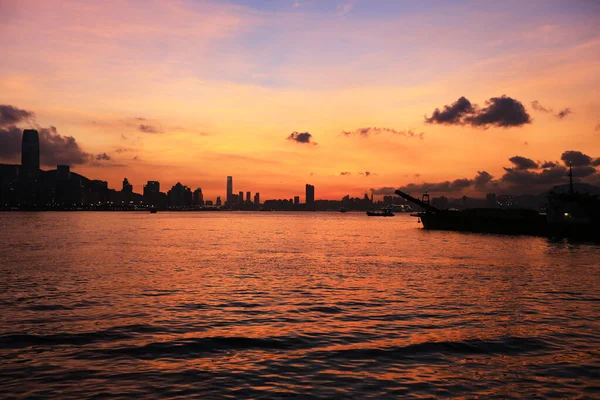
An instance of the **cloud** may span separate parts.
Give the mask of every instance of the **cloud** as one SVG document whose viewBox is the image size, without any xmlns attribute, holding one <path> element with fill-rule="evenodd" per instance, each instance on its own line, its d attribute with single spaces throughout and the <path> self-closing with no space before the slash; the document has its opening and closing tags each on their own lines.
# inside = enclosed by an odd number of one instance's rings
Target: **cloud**
<svg viewBox="0 0 600 400">
<path fill-rule="evenodd" d="M 33 119 L 35 117 L 34 113 L 24 110 L 15 107 L 10 105 L 0 105 L 0 127 L 15 125 L 21 122 Z"/>
<path fill-rule="evenodd" d="M 395 193 L 396 188 L 394 187 L 382 187 L 380 188 L 371 188 L 370 191 L 372 194 L 377 195 L 394 195 Z"/>
<path fill-rule="evenodd" d="M 163 133 L 162 129 L 161 129 L 149 124 L 140 124 L 138 127 L 139 131 L 146 133 L 154 134 L 158 134 Z"/>
<path fill-rule="evenodd" d="M 364 127 L 351 131 L 342 131 L 342 135 L 349 136 L 355 135 L 356 136 L 368 137 L 372 135 L 377 135 L 383 133 L 390 133 L 395 135 L 408 137 L 410 138 L 414 137 L 418 138 L 423 139 L 425 134 L 424 132 L 418 133 L 412 130 L 397 130 L 389 128 L 368 127 Z"/>
<path fill-rule="evenodd" d="M 371 176 L 372 175 L 376 175 L 376 174 L 369 171 L 364 171 L 366 172 L 359 172 L 359 174 L 364 176 L 367 177 Z"/>
<path fill-rule="evenodd" d="M 74 165 L 83 164 L 89 161 L 94 157 L 88 153 L 83 151 L 74 137 L 70 136 L 64 136 L 60 135 L 55 127 L 51 126 L 50 128 L 45 128 L 39 129 L 40 147 L 40 163 L 47 166 L 54 166 L 60 164 Z"/>
<path fill-rule="evenodd" d="M 560 165 L 558 162 L 549 161 L 545 161 L 542 163 L 540 163 L 540 167 L 544 169 L 547 168 L 551 168 L 556 167 Z"/>
<path fill-rule="evenodd" d="M 567 116 L 573 112 L 570 108 L 565 108 L 556 113 L 554 112 L 553 108 L 548 107 L 548 108 L 545 107 L 540 104 L 539 101 L 536 100 L 531 102 L 531 105 L 533 109 L 540 112 L 552 114 L 559 119 L 563 119 Z"/>
<path fill-rule="evenodd" d="M 307 132 L 301 132 L 301 133 L 294 131 L 287 138 L 287 140 L 291 140 L 302 144 L 312 144 L 316 145 L 317 143 L 313 142 L 312 139 L 313 138 L 312 134 L 311 134 Z"/>
<path fill-rule="evenodd" d="M 479 188 L 483 188 L 487 186 L 493 179 L 493 176 L 486 171 L 478 171 L 477 176 L 473 179 L 473 183 L 475 187 Z"/>
<path fill-rule="evenodd" d="M 111 157 L 106 153 L 100 153 L 96 155 L 95 158 L 96 161 L 107 161 L 111 159 Z"/>
<path fill-rule="evenodd" d="M 351 175 L 351 172 L 342 172 L 341 171 L 340 176 L 347 176 Z"/>
<path fill-rule="evenodd" d="M 39 137 L 40 155 L 40 164 L 44 166 L 55 166 L 59 164 L 77 165 L 97 161 L 106 161 L 110 160 L 110 156 L 106 153 L 101 153 L 94 155 L 84 151 L 74 137 L 59 134 L 58 130 L 53 125 L 48 128 L 37 127 Z M 0 125 L 6 125 L 0 128 L 0 160 L 11 162 L 19 162 L 21 153 L 22 129 L 16 126 L 17 123 L 29 120 L 32 122 L 35 117 L 34 113 L 26 110 L 22 110 L 12 106 L 2 105 L 0 108 Z"/>
<path fill-rule="evenodd" d="M 476 105 L 471 104 L 469 100 L 464 97 L 459 98 L 458 100 L 450 105 L 444 106 L 443 110 L 436 108 L 430 117 L 425 116 L 425 122 L 429 124 L 462 125 L 468 125 L 485 128 L 489 126 L 506 127 L 504 128 L 519 126 L 530 123 L 531 119 L 521 102 L 505 95 L 498 97 L 493 97 L 486 101 L 484 108 L 480 108 Z"/>
<path fill-rule="evenodd" d="M 537 111 L 548 113 L 552 112 L 552 110 L 544 107 L 536 100 L 535 100 L 531 102 L 531 104 L 532 108 Z"/>
<path fill-rule="evenodd" d="M 571 163 L 573 167 L 585 166 L 589 166 L 592 164 L 593 158 L 579 151 L 568 150 L 562 153 L 561 159 L 567 167 Z"/>
<path fill-rule="evenodd" d="M 491 125 L 501 127 L 521 126 L 531 122 L 531 118 L 520 101 L 504 96 L 491 98 L 485 104 L 488 106 L 471 115 L 466 117 L 466 122 L 474 126 L 484 126 Z"/>
<path fill-rule="evenodd" d="M 72 165 L 83 164 L 95 158 L 95 156 L 83 151 L 74 137 L 60 135 L 55 127 L 51 126 L 50 128 L 44 128 L 38 129 L 39 136 L 40 156 L 40 163 L 45 166 L 55 166 L 59 164 L 65 164 Z M 6 161 L 18 162 L 21 152 L 22 130 L 14 126 L 4 129 L 0 129 L 0 158 Z"/>
<path fill-rule="evenodd" d="M 518 170 L 537 169 L 538 167 L 538 163 L 528 158 L 527 158 L 520 156 L 514 156 L 509 159 L 510 162 L 514 164 L 516 169 Z"/>
<path fill-rule="evenodd" d="M 560 119 L 562 119 L 566 117 L 568 115 L 572 113 L 572 111 L 570 108 L 566 108 L 558 112 L 555 116 Z"/>
<path fill-rule="evenodd" d="M 474 112 L 474 108 L 470 101 L 464 97 L 461 97 L 455 102 L 450 105 L 445 105 L 443 110 L 436 108 L 430 117 L 425 117 L 425 122 L 429 124 L 436 124 L 459 125 L 463 124 L 463 117 Z"/>
</svg>

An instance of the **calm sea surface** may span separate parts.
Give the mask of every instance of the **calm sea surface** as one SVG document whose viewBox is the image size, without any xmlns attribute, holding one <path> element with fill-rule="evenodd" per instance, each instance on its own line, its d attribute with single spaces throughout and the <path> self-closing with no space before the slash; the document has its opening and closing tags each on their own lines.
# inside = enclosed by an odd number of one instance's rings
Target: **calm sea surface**
<svg viewBox="0 0 600 400">
<path fill-rule="evenodd" d="M 415 218 L 404 215 L 388 218 L 370 218 L 362 213 L 118 213 L 0 213 L 0 398 L 24 397 L 75 398 L 89 397 L 160 398 L 271 398 L 290 397 L 375 398 L 398 397 L 515 397 L 598 398 L 600 387 L 600 246 L 535 238 L 422 231 Z"/>
</svg>

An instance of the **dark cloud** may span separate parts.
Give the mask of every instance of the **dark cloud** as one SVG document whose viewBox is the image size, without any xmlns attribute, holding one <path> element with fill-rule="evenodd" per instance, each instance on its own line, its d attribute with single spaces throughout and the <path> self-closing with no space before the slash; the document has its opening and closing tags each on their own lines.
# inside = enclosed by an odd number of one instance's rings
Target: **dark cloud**
<svg viewBox="0 0 600 400">
<path fill-rule="evenodd" d="M 55 166 L 58 164 L 76 165 L 86 163 L 96 157 L 82 150 L 74 137 L 60 135 L 55 127 L 51 126 L 50 128 L 44 128 L 38 129 L 40 146 L 40 163 L 45 166 Z M 22 130 L 14 126 L 0 130 L 0 157 L 4 160 L 18 162 L 21 152 Z"/>
<path fill-rule="evenodd" d="M 391 195 L 395 194 L 396 187 L 382 187 L 380 188 L 371 188 L 370 191 L 372 194 L 377 195 Z"/>
<path fill-rule="evenodd" d="M 548 109 L 544 107 L 536 100 L 535 100 L 531 102 L 531 104 L 532 108 L 537 111 L 548 113 L 552 112 L 552 109 Z"/>
<path fill-rule="evenodd" d="M 558 112 L 555 116 L 560 119 L 562 119 L 566 117 L 568 115 L 572 113 L 572 111 L 570 108 L 566 108 Z"/>
<path fill-rule="evenodd" d="M 0 105 L 0 127 L 4 127 L 17 124 L 24 121 L 30 120 L 34 118 L 34 113 L 14 107 L 10 105 Z"/>
<path fill-rule="evenodd" d="M 486 127 L 490 126 L 507 127 L 521 126 L 531 122 L 531 118 L 525 109 L 522 103 L 505 95 L 498 97 L 493 97 L 486 101 L 484 108 L 480 108 L 476 105 L 471 104 L 469 100 L 464 97 L 460 98 L 451 105 L 444 106 L 443 110 L 437 109 L 434 111 L 431 117 L 425 117 L 425 122 L 431 124 L 462 125 L 469 125 L 477 127 Z"/>
<path fill-rule="evenodd" d="M 538 164 L 534 161 L 528 158 L 520 156 L 514 156 L 509 159 L 509 161 L 515 165 L 515 168 L 519 170 L 536 169 L 538 168 Z"/>
<path fill-rule="evenodd" d="M 487 171 L 479 171 L 473 179 L 462 178 L 449 181 L 430 183 L 411 183 L 401 187 L 400 190 L 411 193 L 422 193 L 426 191 L 432 193 L 451 193 L 458 194 L 467 189 L 475 189 L 479 191 L 497 191 L 513 193 L 539 193 L 553 186 L 569 183 L 569 170 L 567 166 L 570 160 L 573 164 L 573 177 L 591 183 L 596 179 L 600 179 L 600 173 L 596 167 L 600 166 L 600 158 L 593 158 L 581 152 L 572 150 L 564 152 L 561 158 L 565 165 L 550 161 L 536 162 L 528 158 L 519 156 L 511 157 L 509 160 L 515 167 L 504 167 L 505 172 L 500 179 L 494 179 Z M 384 187 L 370 190 L 375 194 L 394 194 L 393 188 Z"/>
<path fill-rule="evenodd" d="M 425 122 L 431 124 L 445 124 L 452 125 L 463 124 L 463 117 L 474 112 L 474 108 L 470 101 L 464 97 L 461 97 L 455 102 L 450 105 L 445 105 L 443 110 L 436 108 L 430 117 L 425 117 Z"/>
<path fill-rule="evenodd" d="M 6 128 L 0 128 L 0 159 L 4 161 L 11 162 L 16 162 L 20 160 L 21 148 L 22 134 L 22 130 L 14 126 L 10 126 Z"/>
<path fill-rule="evenodd" d="M 540 172 L 527 170 L 507 169 L 501 180 L 505 187 L 515 190 L 527 190 L 537 186 L 538 187 L 542 186 L 546 187 L 556 185 L 567 182 L 567 169 L 561 166 L 544 169 Z"/>
<path fill-rule="evenodd" d="M 540 167 L 544 169 L 547 168 L 553 168 L 559 166 L 559 164 L 558 162 L 548 161 L 544 161 L 544 162 L 540 164 Z"/>
<path fill-rule="evenodd" d="M 342 172 L 341 171 L 340 176 L 346 176 L 351 175 L 351 172 Z"/>
<path fill-rule="evenodd" d="M 96 155 L 95 158 L 96 161 L 107 161 L 111 159 L 111 157 L 106 153 L 100 153 Z"/>
<path fill-rule="evenodd" d="M 101 153 L 94 155 L 83 151 L 79 144 L 74 137 L 59 134 L 56 127 L 52 126 L 48 128 L 38 128 L 40 152 L 40 164 L 44 166 L 55 166 L 59 164 L 75 165 L 98 161 L 105 161 L 110 160 L 110 156 L 105 153 Z M 0 158 L 2 161 L 15 162 L 19 162 L 21 153 L 22 130 L 14 124 L 34 118 L 34 113 L 11 106 L 0 106 L 1 125 L 10 124 L 0 129 Z"/>
<path fill-rule="evenodd" d="M 579 151 L 570 150 L 565 152 L 561 155 L 561 159 L 567 167 L 571 163 L 573 167 L 588 166 L 592 164 L 593 158 Z"/>
<path fill-rule="evenodd" d="M 287 138 L 287 140 L 291 140 L 297 142 L 297 143 L 308 144 L 313 144 L 315 145 L 318 144 L 312 141 L 313 137 L 311 133 L 305 132 L 301 132 L 301 133 L 294 131 Z"/>
<path fill-rule="evenodd" d="M 367 177 L 372 176 L 370 175 L 375 175 L 375 174 L 369 171 L 364 171 L 366 172 L 359 172 L 359 174 L 364 176 Z"/>
<path fill-rule="evenodd" d="M 154 134 L 158 134 L 163 133 L 162 129 L 161 129 L 149 124 L 140 124 L 138 127 L 139 131 L 146 133 Z"/>
<path fill-rule="evenodd" d="M 95 158 L 88 153 L 83 151 L 73 136 L 64 136 L 60 135 L 55 127 L 51 126 L 50 128 L 45 128 L 39 129 L 40 145 L 40 163 L 47 166 L 54 166 L 60 164 L 74 165 L 83 164 Z"/>
<path fill-rule="evenodd" d="M 353 136 L 351 135 L 366 137 L 373 135 L 377 135 L 383 133 L 390 133 L 395 135 L 408 137 L 411 138 L 415 137 L 418 138 L 423 139 L 425 134 L 424 132 L 417 133 L 413 130 L 397 130 L 390 128 L 369 127 L 365 127 L 350 131 L 342 131 L 342 134 L 346 136 Z"/>
<path fill-rule="evenodd" d="M 521 126 L 531 122 L 530 116 L 525 109 L 522 103 L 517 100 L 504 96 L 491 98 L 485 103 L 486 107 L 465 118 L 466 122 L 474 126 L 479 126 L 484 127 L 489 125 L 501 127 L 506 127 Z"/>
<path fill-rule="evenodd" d="M 477 175 L 476 176 L 473 180 L 473 184 L 478 188 L 483 188 L 488 185 L 488 183 L 492 182 L 493 176 L 486 171 L 478 171 Z"/>
<path fill-rule="evenodd" d="M 537 111 L 552 114 L 556 117 L 560 119 L 562 119 L 572 113 L 572 110 L 569 108 L 565 108 L 556 113 L 555 112 L 553 108 L 548 107 L 548 108 L 543 106 L 539 103 L 540 102 L 536 100 L 531 103 L 532 108 Z"/>
</svg>

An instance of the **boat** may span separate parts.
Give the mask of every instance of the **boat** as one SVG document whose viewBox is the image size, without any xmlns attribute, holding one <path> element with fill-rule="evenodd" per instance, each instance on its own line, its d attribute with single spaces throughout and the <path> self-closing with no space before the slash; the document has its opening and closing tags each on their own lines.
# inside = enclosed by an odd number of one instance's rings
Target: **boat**
<svg viewBox="0 0 600 400">
<path fill-rule="evenodd" d="M 569 191 L 565 193 L 550 191 L 547 198 L 548 204 L 546 214 L 541 214 L 534 210 L 523 209 L 474 208 L 461 210 L 451 209 L 446 210 L 438 209 L 429 203 L 429 194 L 425 193 L 420 200 L 399 190 L 394 191 L 398 195 L 420 207 L 421 211 L 410 215 L 417 216 L 425 229 L 459 231 L 483 233 L 530 235 L 600 241 L 600 196 L 591 194 L 577 193 L 573 187 L 572 167 L 570 167 L 569 178 L 570 176 Z"/>
<path fill-rule="evenodd" d="M 339 212 L 344 213 L 348 212 L 346 211 L 348 210 L 343 207 L 342 206 L 339 210 Z"/>
<path fill-rule="evenodd" d="M 150 213 L 152 214 L 156 214 L 158 210 L 155 208 L 150 208 Z"/>
<path fill-rule="evenodd" d="M 569 187 L 567 192 L 560 192 L 560 187 L 556 187 L 548 193 L 547 218 L 547 227 L 549 236 L 559 238 L 564 237 L 578 239 L 590 239 L 596 241 L 600 241 L 600 196 L 586 193 L 580 193 L 575 190 L 573 184 L 572 167 L 570 166 L 569 176 L 570 178 Z"/>
<path fill-rule="evenodd" d="M 368 211 L 366 212 L 367 216 L 374 216 L 387 217 L 391 217 L 395 216 L 391 209 L 383 209 L 380 211 Z"/>
</svg>

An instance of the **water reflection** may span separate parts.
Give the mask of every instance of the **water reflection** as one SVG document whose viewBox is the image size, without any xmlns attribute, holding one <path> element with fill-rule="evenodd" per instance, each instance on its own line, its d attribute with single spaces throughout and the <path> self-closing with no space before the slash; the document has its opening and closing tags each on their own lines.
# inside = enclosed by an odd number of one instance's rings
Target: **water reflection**
<svg viewBox="0 0 600 400">
<path fill-rule="evenodd" d="M 373 219 L 350 213 L 271 213 L 161 213 L 154 215 L 127 213 L 73 213 L 7 214 L 2 216 L 0 303 L 5 311 L 0 316 L 1 354 L 6 361 L 0 369 L 0 395 L 43 396 L 60 389 L 63 398 L 103 394 L 177 396 L 202 395 L 242 397 L 316 396 L 385 397 L 406 395 L 435 396 L 546 396 L 573 397 L 589 395 L 600 365 L 598 323 L 599 247 L 595 245 L 555 243 L 541 238 L 484 235 L 422 231 L 411 218 Z"/>
</svg>

